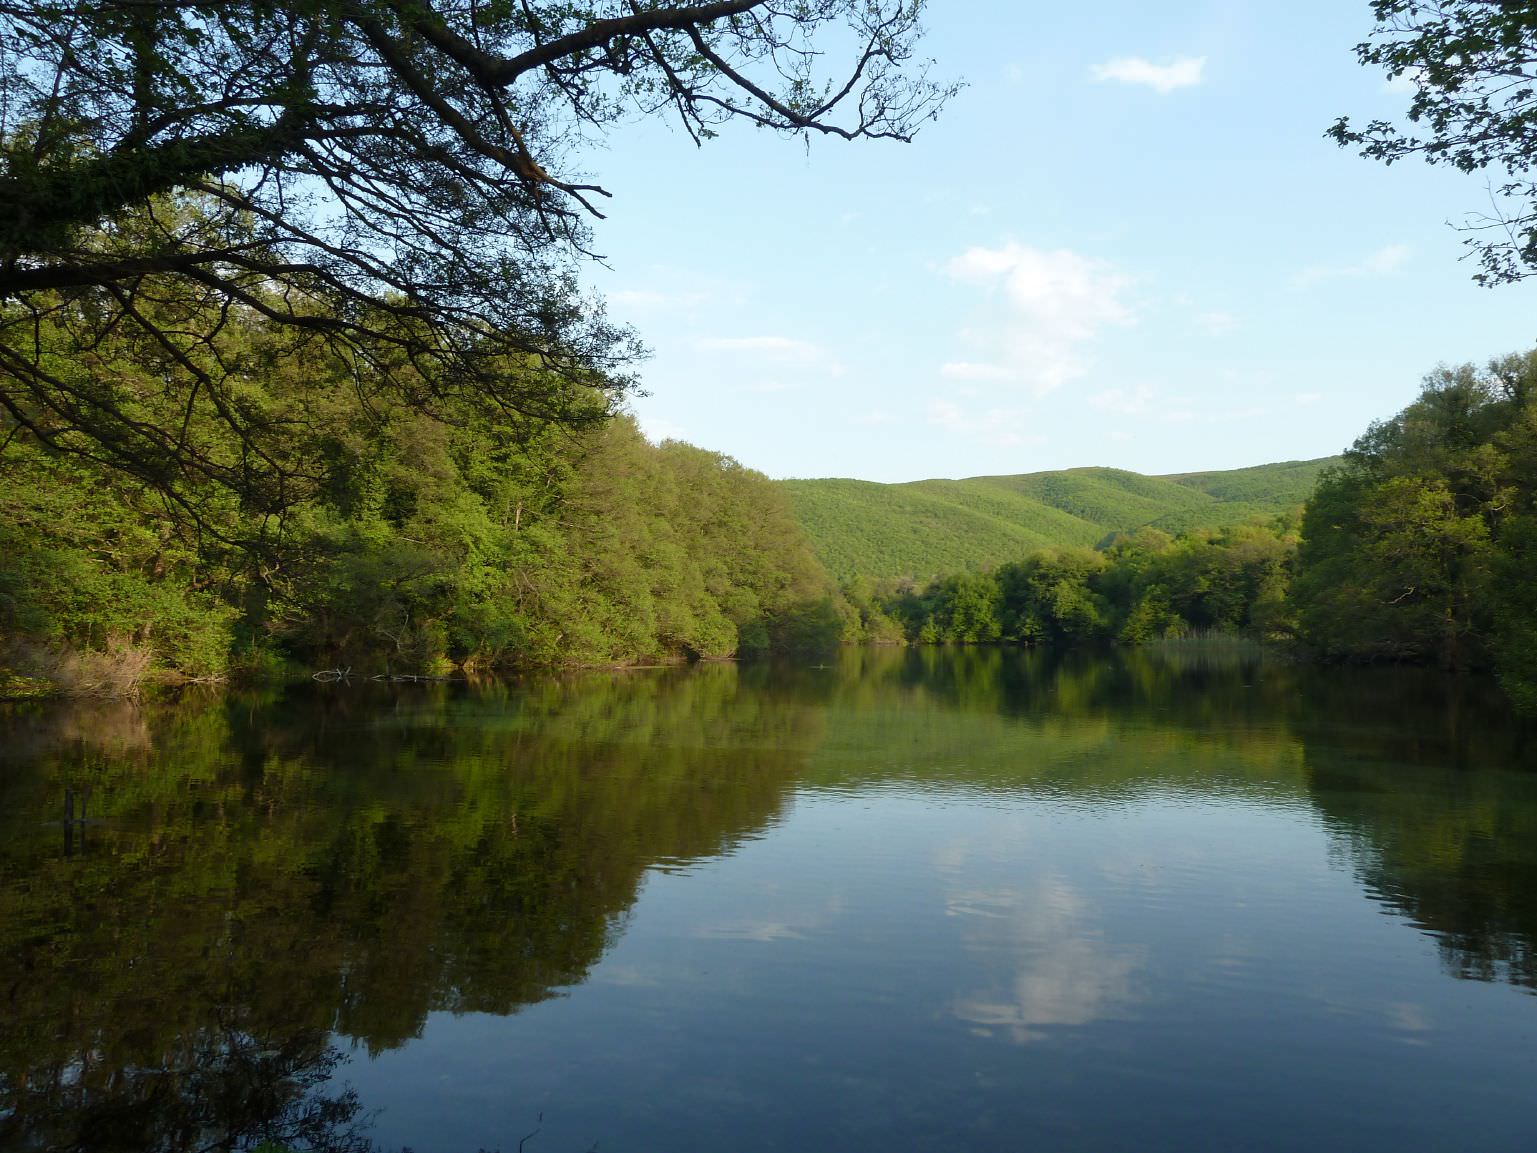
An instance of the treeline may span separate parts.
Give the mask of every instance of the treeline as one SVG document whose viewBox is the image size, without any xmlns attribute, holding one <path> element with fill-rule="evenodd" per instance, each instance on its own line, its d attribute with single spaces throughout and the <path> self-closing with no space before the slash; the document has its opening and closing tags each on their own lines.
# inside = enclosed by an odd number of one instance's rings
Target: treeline
<svg viewBox="0 0 1537 1153">
<path fill-rule="evenodd" d="M 207 334 L 173 347 L 124 335 L 83 345 L 69 323 L 73 306 L 61 307 L 39 337 L 56 371 L 99 419 L 109 411 L 124 431 L 117 445 L 71 438 L 70 428 L 10 422 L 0 435 L 0 665 L 83 689 L 120 690 L 156 673 L 212 679 L 295 666 L 414 674 L 563 663 L 614 664 L 792 651 L 837 637 L 836 590 L 808 549 L 783 496 L 766 478 L 726 457 L 676 442 L 650 445 L 630 417 L 612 412 L 604 392 L 531 363 L 521 371 L 551 398 L 550 412 L 528 414 L 481 397 L 400 386 L 413 366 L 393 364 L 390 388 L 373 386 L 377 366 L 343 354 L 320 335 L 299 337 L 266 324 L 254 309 L 181 319 L 181 329 Z M 190 371 L 202 387 L 172 397 L 168 375 Z"/>
<path fill-rule="evenodd" d="M 1441 368 L 1427 377 L 1420 397 L 1394 418 L 1373 425 L 1334 467 L 1327 468 L 1299 516 L 1176 537 L 1151 529 L 1116 537 L 1104 549 L 1054 549 L 988 571 L 953 574 L 922 587 L 856 582 L 844 588 L 860 637 L 921 643 L 1130 644 L 1210 632 L 1295 640 L 1324 660 L 1435 662 L 1451 670 L 1493 668 L 1519 709 L 1537 712 L 1537 352 L 1499 359 L 1486 367 Z"/>
<path fill-rule="evenodd" d="M 1151 528 L 1116 537 L 1105 549 L 1069 548 L 1045 550 L 985 572 L 956 573 L 920 588 L 910 584 L 881 587 L 855 582 L 843 590 L 867 639 L 926 643 L 1010 643 L 1057 646 L 1102 642 L 1133 644 L 1206 632 L 1241 633 L 1270 638 L 1293 635 L 1297 621 L 1287 593 L 1297 545 L 1294 517 L 1176 536 Z"/>
</svg>

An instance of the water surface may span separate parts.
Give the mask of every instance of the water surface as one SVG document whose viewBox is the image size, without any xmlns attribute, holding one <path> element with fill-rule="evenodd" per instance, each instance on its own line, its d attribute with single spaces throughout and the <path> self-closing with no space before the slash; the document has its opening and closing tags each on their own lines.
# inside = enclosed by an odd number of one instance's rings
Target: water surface
<svg viewBox="0 0 1537 1153">
<path fill-rule="evenodd" d="M 708 666 L 469 687 L 302 686 L 271 698 L 189 698 L 171 705 L 24 708 L 0 723 L 0 1147 L 192 1150 L 275 1138 L 333 1148 L 500 1149 L 552 1150 L 1529 1149 L 1537 1145 L 1537 746 L 1504 717 L 1490 685 L 1398 670 L 1305 670 L 1245 653 L 1181 648 L 1067 660 L 1011 651 L 851 651 L 828 670 Z M 64 796 L 89 790 L 86 825 L 63 825 Z"/>
</svg>

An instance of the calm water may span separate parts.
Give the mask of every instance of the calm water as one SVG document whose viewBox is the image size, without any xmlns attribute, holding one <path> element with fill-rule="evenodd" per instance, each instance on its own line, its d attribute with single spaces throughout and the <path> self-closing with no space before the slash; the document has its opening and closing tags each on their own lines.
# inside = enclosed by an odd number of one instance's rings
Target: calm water
<svg viewBox="0 0 1537 1153">
<path fill-rule="evenodd" d="M 193 1150 L 276 1137 L 432 1151 L 539 1150 L 1532 1150 L 1537 1134 L 1537 741 L 1503 721 L 1489 686 L 1389 670 L 1322 673 L 1205 649 L 1066 660 L 1002 651 L 849 652 L 830 670 L 706 667 L 470 688 L 306 685 L 279 697 L 185 700 L 169 706 L 35 709 L 0 715 L 0 1147 Z M 65 830 L 64 792 L 90 789 L 86 826 Z"/>
</svg>

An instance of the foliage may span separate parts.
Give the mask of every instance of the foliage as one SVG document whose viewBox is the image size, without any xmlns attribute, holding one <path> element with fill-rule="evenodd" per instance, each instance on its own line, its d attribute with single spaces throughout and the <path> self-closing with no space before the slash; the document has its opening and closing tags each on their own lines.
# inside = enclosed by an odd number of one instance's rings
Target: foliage
<svg viewBox="0 0 1537 1153">
<path fill-rule="evenodd" d="M 907 639 L 922 643 L 973 643 L 995 641 L 1066 648 L 1110 640 L 1134 645 L 1195 632 L 1245 634 L 1261 639 L 1291 635 L 1293 623 L 1287 588 L 1297 542 L 1292 520 L 1280 518 L 1177 537 L 1152 528 L 1113 538 L 1107 549 L 1061 548 L 1042 550 L 988 572 L 951 575 L 919 588 L 910 584 L 891 588 L 873 601 L 903 626 Z"/>
<path fill-rule="evenodd" d="M 1333 657 L 1418 659 L 1458 668 L 1495 664 L 1512 697 L 1529 709 L 1536 702 L 1537 672 L 1529 655 L 1537 621 L 1531 578 L 1537 508 L 1537 437 L 1537 353 L 1500 359 L 1481 371 L 1469 365 L 1439 369 L 1426 378 L 1421 397 L 1392 419 L 1372 426 L 1322 482 L 1305 513 L 1296 592 L 1304 636 L 1320 651 Z"/>
<path fill-rule="evenodd" d="M 374 410 L 372 428 L 354 428 L 350 410 L 329 427 L 326 469 L 310 499 L 294 507 L 258 549 L 225 547 L 166 513 L 156 489 L 19 440 L 1 457 L 9 482 L 0 493 L 0 643 L 10 640 L 12 661 L 46 672 L 55 667 L 32 651 L 106 652 L 128 646 L 181 676 L 210 677 L 271 668 L 283 655 L 306 666 L 417 674 L 446 669 L 560 663 L 608 664 L 802 649 L 833 588 L 803 542 L 782 493 L 765 478 L 727 458 L 677 443 L 650 446 L 627 416 L 578 437 L 467 419 L 455 426 L 401 407 Z"/>
<path fill-rule="evenodd" d="M 241 379 L 215 347 L 224 328 L 256 313 L 288 336 L 291 358 L 333 357 L 361 366 L 375 391 L 422 408 L 477 400 L 526 416 L 577 424 L 602 413 L 583 389 L 622 396 L 638 345 L 578 291 L 575 275 L 603 189 L 574 172 L 582 141 L 649 115 L 676 116 L 697 143 L 734 121 L 794 135 L 908 139 L 955 89 L 932 81 L 915 55 L 924 0 L 823 0 L 786 6 L 765 0 L 473 3 L 462 0 L 310 0 L 288 4 L 191 0 L 0 0 L 0 393 L 1 433 L 23 426 L 39 441 L 108 462 L 150 483 L 181 493 L 188 471 L 282 513 L 289 467 L 274 447 L 271 415 L 243 404 Z M 158 351 L 165 405 L 215 420 L 245 448 L 253 474 L 218 459 L 176 419 L 144 420 L 124 411 L 109 388 L 85 387 L 37 328 L 68 329 L 75 350 L 126 338 Z"/>
<path fill-rule="evenodd" d="M 1537 104 L 1537 13 L 1529 2 L 1499 3 L 1484 0 L 1372 0 L 1376 25 L 1371 38 L 1355 48 L 1362 65 L 1383 68 L 1390 78 L 1408 80 L 1414 92 L 1407 114 L 1412 129 L 1404 130 L 1391 121 L 1376 119 L 1359 129 L 1343 116 L 1328 131 L 1338 144 L 1358 147 L 1362 156 L 1388 163 L 1417 155 L 1430 164 L 1448 165 L 1463 172 L 1492 172 L 1498 198 L 1492 216 L 1472 215 L 1464 226 L 1475 233 L 1466 241 L 1482 268 L 1476 279 L 1487 286 L 1518 280 L 1537 270 L 1537 179 L 1531 174 L 1537 155 Z"/>
<path fill-rule="evenodd" d="M 130 325 L 87 343 L 62 310 L 33 329 L 53 372 L 118 415 L 126 446 L 157 438 L 194 459 L 167 484 L 152 462 L 130 470 L 90 432 L 70 432 L 68 448 L 23 426 L 0 442 L 0 657 L 48 673 L 59 652 L 128 654 L 193 679 L 270 670 L 286 656 L 308 665 L 421 675 L 458 667 L 626 662 L 768 651 L 775 643 L 774 621 L 834 591 L 794 525 L 786 499 L 767 479 L 724 457 L 680 444 L 651 446 L 628 417 L 608 414 L 609 391 L 568 380 L 526 357 L 502 368 L 540 391 L 566 390 L 565 414 L 585 413 L 581 424 L 514 412 L 478 392 L 443 392 L 424 375 L 405 398 L 389 386 L 419 371 L 405 362 L 387 370 L 249 308 L 220 311 L 208 304 L 158 314 L 198 337 L 199 368 L 212 383 L 195 404 L 170 385 L 180 363 Z M 239 408 L 237 426 L 223 418 L 226 402 Z"/>
<path fill-rule="evenodd" d="M 1225 472 L 1149 477 L 1114 469 L 1092 468 L 1043 473 L 888 485 L 851 480 L 796 480 L 783 482 L 819 558 L 839 581 L 927 580 L 949 573 L 999 565 L 1040 549 L 1101 546 L 1110 536 L 1153 525 L 1174 534 L 1221 528 L 1282 513 L 1303 503 L 1327 460 L 1281 463 Z"/>
</svg>

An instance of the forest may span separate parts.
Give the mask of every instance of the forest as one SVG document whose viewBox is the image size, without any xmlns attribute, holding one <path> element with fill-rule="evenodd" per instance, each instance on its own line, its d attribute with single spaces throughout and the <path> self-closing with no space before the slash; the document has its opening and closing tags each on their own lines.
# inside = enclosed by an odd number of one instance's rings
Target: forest
<svg viewBox="0 0 1537 1153">
<path fill-rule="evenodd" d="M 265 433 L 259 462 L 222 421 L 185 422 L 181 436 L 244 483 L 244 489 L 209 479 L 167 490 L 115 467 L 13 435 L 3 454 L 10 483 L 0 490 L 0 619 L 12 692 L 132 693 L 147 682 L 262 678 L 333 669 L 383 676 L 772 656 L 819 657 L 838 643 L 1128 645 L 1201 636 L 1240 636 L 1290 644 L 1320 660 L 1429 662 L 1454 670 L 1492 668 L 1522 711 L 1537 709 L 1537 594 L 1527 578 L 1537 555 L 1537 352 L 1431 373 L 1413 405 L 1368 429 L 1337 462 L 1324 466 L 1306 503 L 1288 512 L 1174 534 L 1152 525 L 1110 534 L 1097 548 L 1068 542 L 924 581 L 858 574 L 836 585 L 795 517 L 788 489 L 724 456 L 679 442 L 648 443 L 631 417 L 606 405 L 601 389 L 569 384 L 576 428 L 464 401 L 427 411 L 371 388 L 366 372 L 317 341 L 300 345 L 253 314 L 223 325 L 212 358 Z M 127 421 L 167 422 L 157 382 L 167 370 L 165 349 L 123 338 L 80 349 L 63 322 L 47 335 L 82 386 L 111 391 Z"/>
<path fill-rule="evenodd" d="M 1416 403 L 1367 431 L 1340 460 L 1150 479 L 1108 469 L 920 483 L 898 493 L 853 482 L 777 483 L 705 448 L 647 441 L 626 408 L 643 348 L 578 282 L 605 189 L 571 173 L 570 125 L 622 132 L 632 115 L 673 115 L 697 144 L 734 120 L 800 138 L 908 140 L 959 91 L 915 56 L 923 4 L 842 0 L 785 11 L 751 0 L 682 7 L 529 4 L 519 13 L 427 5 L 210 6 L 194 20 L 175 7 L 0 3 L 1 25 L 21 64 L 4 66 L 0 128 L 0 422 L 0 670 L 6 695 L 134 692 L 148 682 L 256 679 L 321 671 L 379 676 L 817 654 L 841 643 L 1131 644 L 1210 633 L 1292 642 L 1325 660 L 1412 660 L 1458 669 L 1494 667 L 1516 703 L 1537 710 L 1537 616 L 1532 355 L 1432 373 Z M 1448 105 L 1464 75 L 1497 66 L 1457 44 L 1523 44 L 1519 19 L 1478 5 L 1455 27 L 1433 24 L 1357 54 L 1395 77 L 1431 58 L 1413 105 L 1444 138 L 1412 139 L 1341 119 L 1329 135 L 1381 161 L 1420 151 L 1434 164 L 1460 141 L 1469 167 L 1524 158 L 1474 147 L 1518 109 Z M 843 81 L 827 76 L 812 36 L 840 35 L 854 49 Z M 1483 267 L 1491 283 L 1522 276 L 1525 257 L 1495 243 Z M 1403 5 L 1381 2 L 1378 20 L 1398 19 Z"/>
<path fill-rule="evenodd" d="M 1132 644 L 1213 634 L 1292 642 L 1313 658 L 1337 661 L 1398 661 L 1435 664 L 1452 671 L 1493 668 L 1514 704 L 1525 713 L 1537 708 L 1537 513 L 1537 352 L 1500 358 L 1485 367 L 1438 368 L 1425 379 L 1420 397 L 1393 418 L 1375 423 L 1320 478 L 1304 506 L 1294 514 L 1172 536 L 1153 527 L 1115 536 L 1104 548 L 1055 548 L 984 571 L 955 573 L 926 583 L 853 584 L 847 590 L 867 635 L 925 643 Z"/>
<path fill-rule="evenodd" d="M 262 438 L 254 446 L 228 423 L 194 413 L 179 422 L 163 387 L 175 350 L 117 335 L 82 348 L 62 311 L 41 339 L 79 391 L 109 398 L 125 424 L 173 426 L 204 468 L 178 470 L 174 487 L 13 433 L 3 455 L 7 482 L 0 491 L 0 617 L 10 666 L 79 691 L 130 691 L 147 678 L 213 680 L 278 672 L 282 666 L 412 675 L 556 664 L 614 664 L 794 651 L 831 611 L 834 589 L 794 525 L 786 499 L 766 478 L 719 455 L 671 441 L 655 447 L 593 387 L 569 383 L 569 405 L 583 420 L 559 424 L 454 396 L 430 408 L 388 395 L 362 366 L 317 339 L 297 341 L 249 310 L 224 319 L 200 355 Z"/>
</svg>

